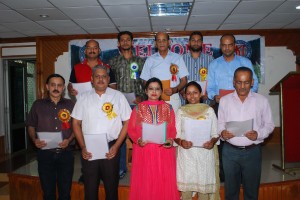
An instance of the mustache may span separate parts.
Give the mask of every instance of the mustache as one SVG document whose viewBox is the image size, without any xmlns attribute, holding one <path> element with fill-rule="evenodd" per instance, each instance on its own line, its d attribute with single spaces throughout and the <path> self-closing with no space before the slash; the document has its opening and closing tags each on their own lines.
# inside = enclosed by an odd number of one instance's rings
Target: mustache
<svg viewBox="0 0 300 200">
<path fill-rule="evenodd" d="M 92 51 L 93 52 L 88 53 L 91 54 L 96 54 L 96 53 Z"/>
</svg>

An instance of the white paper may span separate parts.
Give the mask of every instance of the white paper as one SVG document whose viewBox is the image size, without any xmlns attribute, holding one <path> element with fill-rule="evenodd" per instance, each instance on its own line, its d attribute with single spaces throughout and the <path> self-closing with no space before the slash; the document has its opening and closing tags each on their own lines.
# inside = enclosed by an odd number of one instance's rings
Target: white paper
<svg viewBox="0 0 300 200">
<path fill-rule="evenodd" d="M 143 141 L 147 141 L 148 143 L 163 144 L 165 143 L 166 139 L 166 124 L 165 122 L 159 125 L 156 125 L 144 123 L 142 123 L 142 139 Z"/>
<path fill-rule="evenodd" d="M 185 119 L 184 122 L 185 138 L 187 141 L 191 141 L 193 144 L 193 146 L 199 147 L 203 147 L 203 144 L 210 140 L 211 138 L 211 132 L 212 120 L 210 119 L 203 120 Z"/>
<path fill-rule="evenodd" d="M 91 153 L 93 158 L 89 159 L 90 161 L 100 159 L 106 159 L 107 157 L 105 156 L 109 151 L 107 137 L 106 133 L 103 133 L 99 134 L 84 134 L 84 138 L 87 151 Z"/>
<path fill-rule="evenodd" d="M 41 141 L 45 141 L 47 143 L 46 146 L 42 148 L 43 150 L 47 149 L 60 148 L 59 145 L 63 140 L 62 136 L 62 132 L 37 132 L 38 137 Z"/>
<path fill-rule="evenodd" d="M 129 104 L 130 105 L 135 105 L 135 103 L 132 103 L 135 101 L 136 97 L 134 93 L 123 93 Z"/>
<path fill-rule="evenodd" d="M 243 137 L 246 132 L 253 130 L 253 119 L 249 119 L 251 120 L 241 121 L 234 121 L 226 122 L 226 130 L 230 132 L 236 136 L 237 137 Z"/>
<path fill-rule="evenodd" d="M 72 83 L 72 85 L 73 89 L 77 90 L 78 94 L 76 95 L 81 94 L 83 94 L 81 93 L 92 90 L 92 86 L 91 82 L 86 82 L 84 83 Z"/>
</svg>

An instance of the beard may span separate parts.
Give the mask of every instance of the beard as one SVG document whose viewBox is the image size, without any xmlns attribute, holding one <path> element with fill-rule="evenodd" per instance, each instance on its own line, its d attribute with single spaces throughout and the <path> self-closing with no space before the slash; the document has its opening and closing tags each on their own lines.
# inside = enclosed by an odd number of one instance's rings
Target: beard
<svg viewBox="0 0 300 200">
<path fill-rule="evenodd" d="M 202 46 L 200 46 L 196 48 L 192 46 L 190 46 L 190 50 L 194 52 L 198 52 L 202 51 Z"/>
<path fill-rule="evenodd" d="M 132 46 L 126 47 L 121 47 L 120 45 L 120 50 L 123 51 L 128 51 L 132 49 Z"/>
</svg>

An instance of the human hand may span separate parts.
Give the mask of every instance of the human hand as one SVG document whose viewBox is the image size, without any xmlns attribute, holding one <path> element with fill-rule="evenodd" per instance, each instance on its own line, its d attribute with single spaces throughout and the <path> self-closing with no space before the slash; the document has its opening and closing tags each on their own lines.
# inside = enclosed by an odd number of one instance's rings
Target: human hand
<svg viewBox="0 0 300 200">
<path fill-rule="evenodd" d="M 76 96 L 78 93 L 78 91 L 73 88 L 72 83 L 69 83 L 67 87 L 68 90 L 71 95 Z"/>
<path fill-rule="evenodd" d="M 168 95 L 166 96 L 171 96 L 173 94 L 172 89 L 173 88 L 165 88 L 167 89 L 163 89 L 164 94 Z"/>
<path fill-rule="evenodd" d="M 64 139 L 60 144 L 59 142 L 59 147 L 63 149 L 67 148 L 69 144 L 69 140 L 68 139 Z"/>
<path fill-rule="evenodd" d="M 139 138 L 137 142 L 137 143 L 140 147 L 144 147 L 147 143 L 147 142 L 142 140 L 142 138 Z"/>
<path fill-rule="evenodd" d="M 223 130 L 221 133 L 222 138 L 225 140 L 231 139 L 232 138 L 236 136 L 234 135 L 230 132 L 226 130 Z"/>
<path fill-rule="evenodd" d="M 244 136 L 248 138 L 248 139 L 253 141 L 257 140 L 258 133 L 256 131 L 252 130 L 253 131 L 250 131 L 244 134 Z"/>
<path fill-rule="evenodd" d="M 106 153 L 106 156 L 108 160 L 112 159 L 117 155 L 119 148 L 119 147 L 115 144 L 111 146 L 108 153 Z"/>
<path fill-rule="evenodd" d="M 88 160 L 92 158 L 92 154 L 91 153 L 87 151 L 86 147 L 82 148 L 82 155 L 83 159 Z"/>
<path fill-rule="evenodd" d="M 215 94 L 214 99 L 216 102 L 217 103 L 219 103 L 221 96 L 220 95 L 216 95 Z"/>
<path fill-rule="evenodd" d="M 136 98 L 132 103 L 136 104 L 136 105 L 140 103 L 141 101 L 142 103 L 142 98 L 140 96 L 136 96 Z"/>
<path fill-rule="evenodd" d="M 193 145 L 191 141 L 183 140 L 180 141 L 180 146 L 184 148 L 185 149 L 190 149 Z"/>
<path fill-rule="evenodd" d="M 42 148 L 46 146 L 47 144 L 45 141 L 37 139 L 36 139 L 33 141 L 36 147 L 38 148 Z"/>
<path fill-rule="evenodd" d="M 173 140 L 171 139 L 166 139 L 165 143 L 163 145 L 164 148 L 171 148 L 173 145 Z"/>
</svg>

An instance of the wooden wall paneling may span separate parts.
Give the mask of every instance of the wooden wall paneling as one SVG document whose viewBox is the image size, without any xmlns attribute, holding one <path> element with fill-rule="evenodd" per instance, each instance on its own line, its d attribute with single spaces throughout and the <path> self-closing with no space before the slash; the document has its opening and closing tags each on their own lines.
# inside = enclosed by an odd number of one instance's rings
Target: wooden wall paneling
<svg viewBox="0 0 300 200">
<path fill-rule="evenodd" d="M 279 184 L 273 183 L 275 184 L 264 184 L 260 187 L 259 192 L 259 200 L 281 200 L 281 193 L 282 195 L 281 188 L 281 184 Z"/>
<path fill-rule="evenodd" d="M 59 39 L 58 38 L 53 40 L 45 39 L 38 39 L 37 42 L 37 50 L 38 48 L 37 55 L 37 86 L 39 89 L 37 95 L 38 98 L 42 98 L 46 96 L 47 92 L 45 86 L 45 82 L 47 78 L 50 74 L 54 73 L 54 64 L 59 55 L 62 55 L 63 53 L 68 51 L 68 42 L 70 41 L 63 39 L 65 38 Z"/>
<path fill-rule="evenodd" d="M 285 200 L 299 200 L 300 198 L 300 182 L 298 181 L 299 182 L 295 182 L 287 181 L 289 182 L 285 182 L 282 186 L 282 198 L 280 199 Z"/>
</svg>

